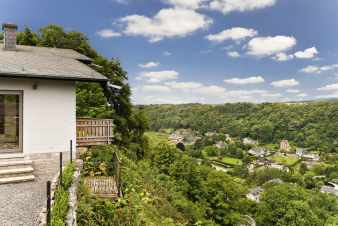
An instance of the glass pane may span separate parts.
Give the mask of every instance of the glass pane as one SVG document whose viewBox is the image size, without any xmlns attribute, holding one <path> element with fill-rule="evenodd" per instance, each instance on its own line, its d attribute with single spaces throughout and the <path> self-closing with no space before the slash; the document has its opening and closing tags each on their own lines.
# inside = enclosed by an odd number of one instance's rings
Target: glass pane
<svg viewBox="0 0 338 226">
<path fill-rule="evenodd" d="M 9 152 L 16 152 L 20 150 L 19 138 L 20 130 L 20 96 L 11 94 L 0 94 L 0 153 Z"/>
</svg>

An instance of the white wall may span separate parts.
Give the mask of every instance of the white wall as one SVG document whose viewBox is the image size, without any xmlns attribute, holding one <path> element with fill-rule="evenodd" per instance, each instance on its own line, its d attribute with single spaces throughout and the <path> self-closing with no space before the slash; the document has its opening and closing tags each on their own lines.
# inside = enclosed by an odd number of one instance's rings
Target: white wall
<svg viewBox="0 0 338 226">
<path fill-rule="evenodd" d="M 46 153 L 65 151 L 69 151 L 69 143 L 72 138 L 75 148 L 76 136 L 76 105 L 75 82 L 69 81 L 46 80 L 28 79 L 4 78 L 0 78 L 0 91 L 8 90 L 23 91 L 23 150 L 24 154 Z M 37 84 L 37 89 L 33 90 L 33 84 Z"/>
</svg>

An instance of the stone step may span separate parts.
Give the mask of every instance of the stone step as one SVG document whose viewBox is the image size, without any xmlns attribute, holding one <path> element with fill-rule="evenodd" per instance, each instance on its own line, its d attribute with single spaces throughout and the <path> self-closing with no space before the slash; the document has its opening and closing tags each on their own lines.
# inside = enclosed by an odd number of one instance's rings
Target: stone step
<svg viewBox="0 0 338 226">
<path fill-rule="evenodd" d="M 15 159 L 24 159 L 24 154 L 22 153 L 16 153 L 12 154 L 0 154 L 0 160 L 4 160 Z"/>
<path fill-rule="evenodd" d="M 35 177 L 34 175 L 25 175 L 23 176 L 10 177 L 4 178 L 0 178 L 0 184 L 2 184 L 17 183 L 24 182 L 32 181 L 36 178 Z"/>
<path fill-rule="evenodd" d="M 7 160 L 1 160 L 0 163 L 0 167 L 19 166 L 32 165 L 32 160 L 19 159 L 15 159 L 11 160 L 5 159 Z"/>
<path fill-rule="evenodd" d="M 3 176 L 15 174 L 19 174 L 32 173 L 34 171 L 33 167 L 25 167 L 23 168 L 19 168 L 9 169 L 3 168 L 5 169 L 0 169 L 0 176 Z"/>
</svg>

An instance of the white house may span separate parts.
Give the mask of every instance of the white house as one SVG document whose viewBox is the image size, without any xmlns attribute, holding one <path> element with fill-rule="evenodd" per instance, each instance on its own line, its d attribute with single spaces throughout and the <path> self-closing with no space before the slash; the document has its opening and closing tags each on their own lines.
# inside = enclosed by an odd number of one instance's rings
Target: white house
<svg viewBox="0 0 338 226">
<path fill-rule="evenodd" d="M 255 147 L 257 148 L 253 148 L 248 151 L 249 154 L 254 156 L 257 157 L 262 157 L 260 158 L 267 156 L 269 154 L 267 150 L 263 147 Z"/>
<path fill-rule="evenodd" d="M 254 146 L 258 145 L 258 141 L 256 140 L 254 140 L 248 137 L 247 137 L 243 139 L 243 144 L 246 145 L 250 146 Z"/>
<path fill-rule="evenodd" d="M 332 182 L 329 182 L 328 185 L 325 185 L 321 187 L 320 191 L 323 193 L 327 193 L 334 194 L 332 195 L 338 196 L 338 185 Z"/>
<path fill-rule="evenodd" d="M 88 58 L 72 50 L 64 49 L 22 46 L 16 46 L 16 25 L 8 24 L 3 24 L 4 36 L 4 43 L 0 47 L 0 153 L 9 152 L 37 153 L 56 152 L 68 150 L 70 140 L 76 141 L 76 108 L 75 81 L 87 81 L 106 82 L 107 78 L 100 74 L 86 65 L 92 61 Z"/>
<path fill-rule="evenodd" d="M 259 203 L 260 201 L 261 194 L 265 191 L 264 190 L 262 187 L 255 187 L 257 188 L 253 188 L 249 190 L 249 193 L 245 196 L 249 199 L 255 202 Z"/>
<path fill-rule="evenodd" d="M 76 143 L 76 105 L 75 82 L 79 81 L 92 82 L 99 82 L 106 83 L 108 79 L 91 68 L 90 69 L 91 59 L 72 50 L 51 48 L 24 46 L 16 45 L 16 34 L 17 26 L 13 24 L 3 24 L 4 40 L 0 47 L 0 156 L 6 154 L 22 154 L 26 156 L 31 154 L 61 152 L 70 150 L 70 140 L 72 140 L 75 149 Z"/>
</svg>

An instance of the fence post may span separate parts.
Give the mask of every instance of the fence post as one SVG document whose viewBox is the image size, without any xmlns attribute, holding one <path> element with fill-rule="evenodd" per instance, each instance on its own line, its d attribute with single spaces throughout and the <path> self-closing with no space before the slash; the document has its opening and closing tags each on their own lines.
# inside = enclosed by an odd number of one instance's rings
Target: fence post
<svg viewBox="0 0 338 226">
<path fill-rule="evenodd" d="M 59 183 L 61 187 L 62 185 L 62 171 L 63 161 L 62 152 L 60 152 L 60 168 Z"/>
<path fill-rule="evenodd" d="M 46 218 L 47 218 L 46 220 L 47 226 L 51 226 L 51 181 L 47 181 L 47 213 Z"/>
<path fill-rule="evenodd" d="M 70 161 L 72 164 L 73 160 L 73 140 L 70 140 Z"/>
</svg>

